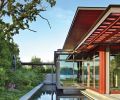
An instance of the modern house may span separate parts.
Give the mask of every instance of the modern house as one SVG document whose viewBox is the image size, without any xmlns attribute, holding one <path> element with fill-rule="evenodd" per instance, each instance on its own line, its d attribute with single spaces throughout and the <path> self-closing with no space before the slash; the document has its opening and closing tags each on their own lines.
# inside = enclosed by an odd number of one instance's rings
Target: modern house
<svg viewBox="0 0 120 100">
<path fill-rule="evenodd" d="M 72 88 L 81 89 L 88 88 L 92 90 L 96 91 L 102 94 L 105 94 L 120 93 L 120 5 L 111 5 L 106 8 L 96 7 L 78 7 L 77 11 L 76 12 L 72 23 L 65 41 L 64 44 L 63 49 L 55 51 L 55 62 L 57 69 L 57 88 L 62 89 L 67 89 Z"/>
</svg>

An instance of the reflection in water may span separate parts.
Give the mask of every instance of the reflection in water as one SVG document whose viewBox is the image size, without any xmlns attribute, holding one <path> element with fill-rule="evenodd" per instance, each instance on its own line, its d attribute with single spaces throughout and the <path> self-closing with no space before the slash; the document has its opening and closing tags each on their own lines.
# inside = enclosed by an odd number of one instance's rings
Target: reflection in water
<svg viewBox="0 0 120 100">
<path fill-rule="evenodd" d="M 84 96 L 71 96 L 73 97 L 68 96 L 60 97 L 62 96 L 58 97 L 59 98 L 55 100 L 90 100 Z"/>
<path fill-rule="evenodd" d="M 54 93 L 49 94 L 45 93 L 46 94 L 42 94 L 39 98 L 38 96 L 36 100 L 56 100 L 56 94 Z"/>
<path fill-rule="evenodd" d="M 43 88 L 39 90 L 28 100 L 89 100 L 89 99 L 85 97 L 85 96 L 81 94 L 74 95 L 70 95 L 66 94 L 68 95 L 62 94 L 62 93 L 57 91 L 56 93 L 56 86 L 54 85 L 46 85 L 42 87 Z"/>
<path fill-rule="evenodd" d="M 89 100 L 86 98 L 81 98 L 77 97 L 79 98 L 75 97 L 73 98 L 67 97 L 69 98 L 61 98 L 58 100 Z"/>
</svg>

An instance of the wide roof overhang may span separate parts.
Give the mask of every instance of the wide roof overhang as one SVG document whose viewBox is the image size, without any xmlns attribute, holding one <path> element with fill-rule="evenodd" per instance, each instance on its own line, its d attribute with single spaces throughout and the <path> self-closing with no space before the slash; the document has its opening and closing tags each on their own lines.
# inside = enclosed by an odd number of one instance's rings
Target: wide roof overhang
<svg viewBox="0 0 120 100">
<path fill-rule="evenodd" d="M 106 8 L 102 8 L 90 7 L 78 7 L 73 20 L 70 28 L 66 39 L 64 44 L 63 49 L 65 51 L 73 51 L 73 50 L 77 44 L 78 44 L 81 39 L 82 39 L 83 35 L 85 35 L 91 27 L 96 21 L 98 18 Z"/>
<path fill-rule="evenodd" d="M 66 50 L 68 49 L 71 50 L 75 51 L 79 53 L 80 52 L 89 50 L 94 48 L 98 45 L 104 44 L 107 45 L 120 45 L 120 5 L 110 5 L 107 9 L 103 8 L 102 9 L 100 14 L 99 10 L 98 10 L 99 14 L 95 18 L 84 15 L 83 19 L 85 23 L 81 24 L 80 22 L 80 18 L 82 18 L 82 13 L 78 13 L 80 10 L 80 8 L 74 20 L 73 21 L 73 25 L 71 27 L 65 42 L 63 49 Z M 87 21 L 95 19 L 93 20 L 95 21 L 90 21 L 91 23 L 89 24 L 87 22 Z M 85 14 L 86 10 L 84 10 L 83 14 Z M 81 31 L 83 27 L 84 31 Z M 90 16 L 95 16 L 94 14 Z M 97 8 L 97 9 L 101 9 L 102 8 Z M 85 26 L 83 25 L 88 25 L 89 26 Z M 91 10 L 90 14 L 92 12 Z M 77 30 L 77 31 L 75 30 L 76 28 Z M 86 17 L 86 22 L 85 20 Z M 76 26 L 77 28 L 74 27 Z M 77 17 L 78 16 L 80 17 Z"/>
</svg>

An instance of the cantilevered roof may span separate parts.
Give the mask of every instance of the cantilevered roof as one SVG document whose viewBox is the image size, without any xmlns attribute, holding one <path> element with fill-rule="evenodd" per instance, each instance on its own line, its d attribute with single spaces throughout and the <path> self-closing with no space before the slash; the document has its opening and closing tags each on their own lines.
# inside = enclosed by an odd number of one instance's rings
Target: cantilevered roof
<svg viewBox="0 0 120 100">
<path fill-rule="evenodd" d="M 82 52 L 81 51 L 93 49 L 96 45 L 103 45 L 103 44 L 111 46 L 112 45 L 116 45 L 116 46 L 120 45 L 120 5 L 110 5 L 99 18 L 97 21 L 90 29 L 86 34 L 79 42 L 79 45 L 74 49 L 78 52 Z"/>
<path fill-rule="evenodd" d="M 78 9 L 75 16 L 72 24 L 65 42 L 63 48 L 65 50 L 74 50 L 78 52 L 86 51 L 90 50 L 94 48 L 98 45 L 103 45 L 103 44 L 111 46 L 114 45 L 118 46 L 119 44 L 120 46 L 120 5 L 110 5 L 107 9 L 103 8 L 78 8 Z"/>
<path fill-rule="evenodd" d="M 96 8 L 90 7 L 78 7 L 74 18 L 71 26 L 66 39 L 63 47 L 64 50 L 69 51 L 73 50 L 75 47 L 79 42 L 80 41 L 84 38 L 83 37 L 88 31 L 91 27 L 97 20 L 106 8 L 98 8 L 94 7 Z"/>
</svg>

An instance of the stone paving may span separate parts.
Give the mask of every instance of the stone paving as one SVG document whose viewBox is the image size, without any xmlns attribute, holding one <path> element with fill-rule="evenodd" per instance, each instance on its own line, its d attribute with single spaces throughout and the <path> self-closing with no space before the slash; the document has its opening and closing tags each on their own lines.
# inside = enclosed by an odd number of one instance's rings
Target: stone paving
<svg viewBox="0 0 120 100">
<path fill-rule="evenodd" d="M 100 94 L 96 92 L 89 89 L 84 90 L 86 91 L 81 91 L 82 93 L 83 94 L 88 97 L 95 100 L 120 100 L 120 94 L 114 94 L 106 95 Z"/>
<path fill-rule="evenodd" d="M 44 81 L 44 84 L 56 84 L 56 74 L 46 74 Z"/>
</svg>

